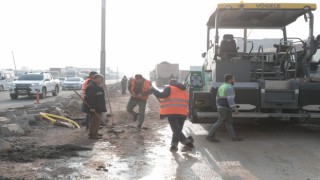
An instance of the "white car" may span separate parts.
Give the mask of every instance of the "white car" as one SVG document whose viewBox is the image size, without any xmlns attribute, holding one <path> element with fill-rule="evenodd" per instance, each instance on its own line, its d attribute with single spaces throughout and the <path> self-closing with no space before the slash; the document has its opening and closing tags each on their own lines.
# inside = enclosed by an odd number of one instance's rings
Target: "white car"
<svg viewBox="0 0 320 180">
<path fill-rule="evenodd" d="M 66 78 L 64 82 L 63 82 L 61 86 L 62 88 L 62 90 L 72 89 L 75 90 L 81 90 L 82 86 L 84 82 L 84 79 L 79 77 L 70 77 Z"/>
<path fill-rule="evenodd" d="M 66 77 L 58 77 L 54 79 L 58 79 L 59 80 L 59 84 L 61 88 L 62 84 L 66 79 Z"/>
<path fill-rule="evenodd" d="M 52 75 L 49 73 L 44 72 L 42 73 L 27 73 L 22 75 L 18 77 L 18 79 L 12 82 L 9 89 L 11 99 L 17 99 L 19 95 L 20 96 L 26 95 L 31 97 L 32 96 L 36 95 L 39 93 L 41 99 L 47 98 L 46 97 L 48 92 L 51 92 L 53 96 L 57 96 L 59 92 L 59 88 L 60 89 L 58 80 L 53 79 Z"/>
</svg>

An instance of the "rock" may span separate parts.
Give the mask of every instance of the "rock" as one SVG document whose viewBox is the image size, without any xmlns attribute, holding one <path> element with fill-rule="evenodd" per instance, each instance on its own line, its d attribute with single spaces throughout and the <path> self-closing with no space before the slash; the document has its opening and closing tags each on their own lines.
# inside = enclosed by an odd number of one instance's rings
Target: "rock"
<svg viewBox="0 0 320 180">
<path fill-rule="evenodd" d="M 5 116 L 6 117 L 9 119 L 11 119 L 14 115 L 15 117 L 15 110 L 7 110 Z"/>
<path fill-rule="evenodd" d="M 61 110 L 57 109 L 54 111 L 50 112 L 50 114 L 52 114 L 60 116 L 65 117 L 64 112 L 65 111 L 63 111 L 60 109 Z"/>
<path fill-rule="evenodd" d="M 81 110 L 81 102 L 77 100 L 74 99 L 70 101 L 66 107 L 67 110 L 69 110 L 69 114 L 72 116 L 76 116 L 75 117 L 79 114 L 82 113 Z"/>
<path fill-rule="evenodd" d="M 45 103 L 39 104 L 37 108 L 38 109 L 49 109 L 51 106 L 51 104 L 47 102 Z"/>
<path fill-rule="evenodd" d="M 9 119 L 5 117 L 0 117 L 0 125 L 3 125 L 8 123 L 9 121 Z"/>
<path fill-rule="evenodd" d="M 37 121 L 41 121 L 42 120 L 39 114 L 38 115 L 34 115 L 35 120 Z M 31 125 L 30 123 L 29 125 Z M 35 123 L 36 123 L 36 122 L 35 121 Z"/>
<path fill-rule="evenodd" d="M 24 120 L 28 121 L 29 125 L 34 125 L 36 123 L 37 117 L 38 116 L 40 115 L 38 114 L 28 114 L 24 116 Z"/>
<path fill-rule="evenodd" d="M 53 102 L 55 103 L 51 103 L 51 106 L 60 108 L 61 109 L 62 109 L 65 107 L 60 103 Z"/>
<path fill-rule="evenodd" d="M 11 136 L 18 134 L 24 134 L 24 131 L 19 125 L 15 124 L 8 124 L 0 126 L 0 137 L 4 137 Z"/>
<path fill-rule="evenodd" d="M 11 144 L 1 139 L 0 140 L 0 155 L 2 153 L 6 153 L 11 151 L 12 149 Z"/>
<path fill-rule="evenodd" d="M 53 107 L 55 108 L 50 108 L 49 110 L 49 114 L 53 114 L 61 116 L 65 116 L 65 111 L 57 107 Z"/>
<path fill-rule="evenodd" d="M 66 107 L 70 109 L 70 108 L 78 110 L 81 105 L 81 102 L 77 100 L 74 99 L 70 101 Z"/>
<path fill-rule="evenodd" d="M 71 101 L 71 98 L 66 98 L 61 96 L 57 96 L 55 99 L 56 104 L 57 103 L 62 103 L 60 104 L 64 105 Z"/>
<path fill-rule="evenodd" d="M 26 111 L 24 110 L 16 110 L 18 111 L 14 111 L 14 114 L 17 116 L 21 116 L 26 115 Z"/>
<path fill-rule="evenodd" d="M 26 112 L 29 114 L 39 114 L 41 112 L 45 113 L 49 112 L 49 109 L 48 108 L 45 108 L 41 109 L 31 109 Z"/>
<path fill-rule="evenodd" d="M 0 115 L 1 117 L 6 116 L 8 110 L 0 110 Z"/>
<path fill-rule="evenodd" d="M 17 120 L 17 116 L 16 115 L 12 115 L 10 118 L 9 124 L 14 124 Z"/>
<path fill-rule="evenodd" d="M 23 119 L 25 120 L 19 120 L 15 123 L 18 125 L 23 129 L 25 133 L 27 133 L 31 132 L 31 129 L 27 120 Z"/>
</svg>

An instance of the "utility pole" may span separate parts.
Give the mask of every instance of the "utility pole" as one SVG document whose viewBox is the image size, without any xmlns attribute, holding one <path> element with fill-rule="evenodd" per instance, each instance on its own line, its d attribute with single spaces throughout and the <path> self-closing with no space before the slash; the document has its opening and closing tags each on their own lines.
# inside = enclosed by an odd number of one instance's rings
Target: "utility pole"
<svg viewBox="0 0 320 180">
<path fill-rule="evenodd" d="M 116 82 L 118 83 L 119 76 L 118 67 L 117 65 L 117 69 Z"/>
<path fill-rule="evenodd" d="M 12 55 L 15 69 L 15 77 L 17 74 L 17 72 L 15 60 L 13 51 L 12 50 Z"/>
<path fill-rule="evenodd" d="M 105 76 L 106 59 L 105 44 L 105 31 L 106 15 L 106 0 L 102 0 L 101 9 L 101 44 L 100 61 L 100 73 L 104 78 Z"/>
</svg>

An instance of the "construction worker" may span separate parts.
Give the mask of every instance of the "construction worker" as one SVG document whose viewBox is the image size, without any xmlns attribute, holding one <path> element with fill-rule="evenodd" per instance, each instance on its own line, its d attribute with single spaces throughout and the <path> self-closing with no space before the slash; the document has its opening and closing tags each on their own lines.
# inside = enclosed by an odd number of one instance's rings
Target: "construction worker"
<svg viewBox="0 0 320 180">
<path fill-rule="evenodd" d="M 92 70 L 89 74 L 89 76 L 85 81 L 82 86 L 82 93 L 81 93 L 83 98 L 84 98 L 86 89 L 93 76 L 96 74 L 99 74 L 97 72 L 93 71 Z"/>
<path fill-rule="evenodd" d="M 218 111 L 219 115 L 218 119 L 212 127 L 209 132 L 207 139 L 208 140 L 212 142 L 219 142 L 219 140 L 215 138 L 216 131 L 217 131 L 222 124 L 225 124 L 227 130 L 229 135 L 233 141 L 240 141 L 244 140 L 243 137 L 238 136 L 235 132 L 233 127 L 232 120 L 232 110 L 236 114 L 240 113 L 239 112 L 236 107 L 235 100 L 235 94 L 233 86 L 235 82 L 235 78 L 234 76 L 230 74 L 225 74 L 224 79 L 225 83 L 220 86 L 217 93 L 216 98 L 216 104 Z"/>
<path fill-rule="evenodd" d="M 193 139 L 191 136 L 187 138 L 182 131 L 188 112 L 188 93 L 185 86 L 183 84 L 179 83 L 174 79 L 169 80 L 169 86 L 164 89 L 162 93 L 152 87 L 151 90 L 156 97 L 160 99 L 160 119 L 168 118 L 171 129 L 173 133 L 171 143 L 170 151 L 175 153 L 178 149 L 178 144 L 179 142 L 185 145 L 181 151 L 191 151 L 193 148 L 194 150 Z"/>
<path fill-rule="evenodd" d="M 144 77 L 140 74 L 136 74 L 134 79 L 130 79 L 129 83 L 128 84 L 128 88 L 130 91 L 131 96 L 127 105 L 127 111 L 133 115 L 133 117 L 134 121 L 138 120 L 138 126 L 137 124 L 138 129 L 141 129 L 144 121 L 145 110 L 148 97 L 150 93 L 149 89 L 151 85 L 150 81 L 143 78 Z M 133 111 L 134 107 L 136 107 L 138 104 L 139 109 L 138 113 Z"/>
<path fill-rule="evenodd" d="M 191 78 L 191 83 L 193 87 L 202 87 L 202 81 L 201 77 L 196 74 L 193 74 Z"/>
<path fill-rule="evenodd" d="M 123 76 L 122 80 L 121 80 L 122 94 L 122 95 L 126 94 L 127 82 L 128 81 L 126 76 Z"/>
<path fill-rule="evenodd" d="M 85 100 L 87 104 L 85 104 L 84 108 L 86 113 L 90 114 L 89 135 L 89 139 L 101 139 L 102 135 L 98 133 L 98 131 L 100 127 L 102 116 L 102 112 L 106 112 L 105 97 L 104 91 L 101 85 L 104 80 L 104 77 L 100 74 L 95 74 L 92 78 L 87 87 L 85 92 L 85 96 L 84 100 Z"/>
<path fill-rule="evenodd" d="M 81 95 L 83 99 L 85 96 L 85 92 L 88 85 L 92 78 L 95 74 L 99 74 L 97 72 L 93 71 L 92 70 L 89 74 L 89 76 L 85 81 L 82 86 L 82 91 Z M 85 120 L 82 123 L 82 125 L 86 125 L 86 129 L 89 129 L 89 124 L 90 116 L 89 118 L 90 114 L 88 113 L 87 112 Z M 84 107 L 84 104 L 81 106 Z M 83 109 L 82 111 L 84 111 Z"/>
<path fill-rule="evenodd" d="M 174 79 L 175 77 L 173 73 L 171 73 L 169 79 Z"/>
</svg>

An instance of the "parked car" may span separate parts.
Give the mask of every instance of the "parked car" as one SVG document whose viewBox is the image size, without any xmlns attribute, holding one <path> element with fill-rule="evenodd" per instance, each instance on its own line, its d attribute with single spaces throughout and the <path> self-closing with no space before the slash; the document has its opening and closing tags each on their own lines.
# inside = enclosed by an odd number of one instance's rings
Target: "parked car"
<svg viewBox="0 0 320 180">
<path fill-rule="evenodd" d="M 49 73 L 44 72 L 42 73 L 27 73 L 22 75 L 18 77 L 18 79 L 12 82 L 9 89 L 11 99 L 16 99 L 21 95 L 33 96 L 39 93 L 41 99 L 44 99 L 47 95 L 48 92 L 51 92 L 53 96 L 57 96 L 60 88 L 58 80 L 53 79 L 52 75 Z"/>
<path fill-rule="evenodd" d="M 59 80 L 59 82 L 61 88 L 62 84 L 66 79 L 66 77 L 56 77 L 58 78 L 54 78 Z"/>
<path fill-rule="evenodd" d="M 0 70 L 0 91 L 7 90 L 9 90 L 10 85 L 15 79 L 16 78 L 13 70 Z"/>
<path fill-rule="evenodd" d="M 62 86 L 62 90 L 72 89 L 77 90 L 81 90 L 82 86 L 84 82 L 84 79 L 79 77 L 70 77 L 66 78 L 64 82 L 63 81 L 61 88 Z"/>
</svg>

